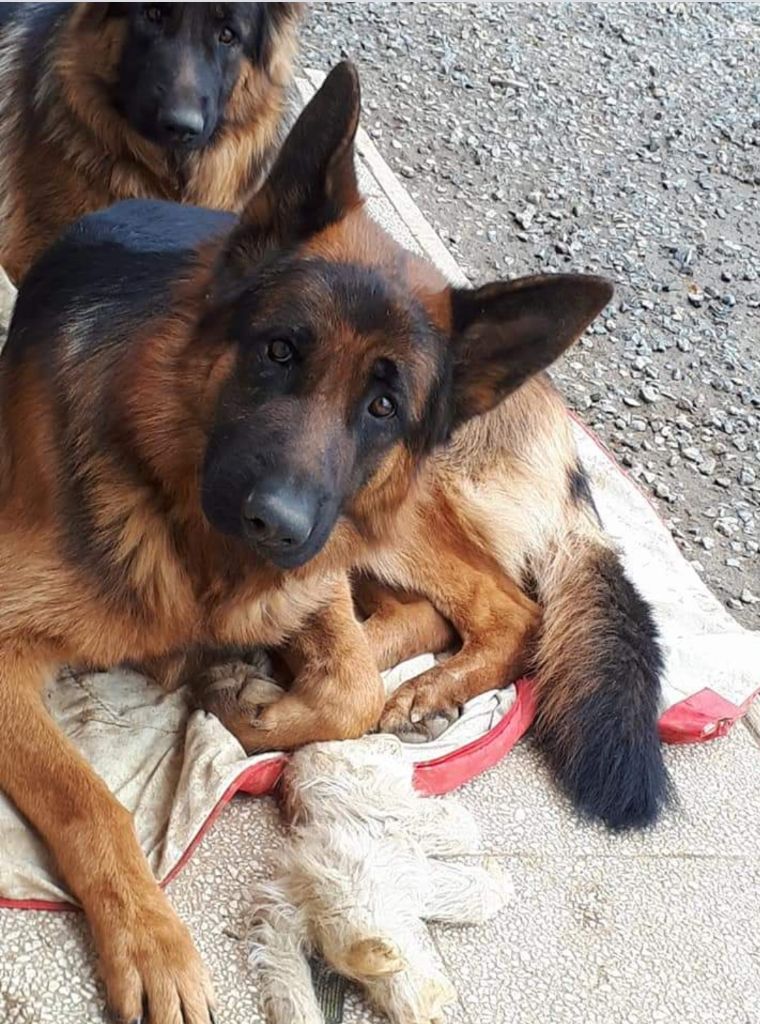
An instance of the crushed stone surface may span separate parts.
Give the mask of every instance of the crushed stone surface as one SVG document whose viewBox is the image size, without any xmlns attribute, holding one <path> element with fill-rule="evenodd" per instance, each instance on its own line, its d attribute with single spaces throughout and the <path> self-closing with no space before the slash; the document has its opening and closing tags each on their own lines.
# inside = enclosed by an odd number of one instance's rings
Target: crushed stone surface
<svg viewBox="0 0 760 1024">
<path fill-rule="evenodd" d="M 553 376 L 568 400 L 651 498 L 684 554 L 737 619 L 749 627 L 760 628 L 760 193 L 760 5 L 746 3 L 716 4 L 316 3 L 309 5 L 302 58 L 304 65 L 325 69 L 346 56 L 357 62 L 363 80 L 363 126 L 473 282 L 540 272 L 572 271 L 600 273 L 615 280 L 613 303 L 556 368 Z"/>
</svg>

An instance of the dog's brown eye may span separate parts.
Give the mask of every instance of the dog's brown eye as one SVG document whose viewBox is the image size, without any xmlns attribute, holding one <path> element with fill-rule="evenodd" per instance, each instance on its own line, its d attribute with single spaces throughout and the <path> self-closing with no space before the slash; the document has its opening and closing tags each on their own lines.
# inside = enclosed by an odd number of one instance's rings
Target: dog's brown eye
<svg viewBox="0 0 760 1024">
<path fill-rule="evenodd" d="M 229 45 L 234 42 L 236 37 L 234 31 L 225 25 L 220 31 L 218 37 L 221 44 Z"/>
<path fill-rule="evenodd" d="M 396 407 L 395 402 L 389 397 L 384 395 L 376 398 L 368 405 L 368 410 L 373 417 L 380 418 L 386 418 L 392 416 L 396 411 Z"/>
<path fill-rule="evenodd" d="M 271 360 L 277 363 L 284 364 L 289 362 L 293 359 L 294 351 L 293 347 L 287 340 L 281 339 L 276 339 L 269 343 L 267 350 L 267 354 Z"/>
<path fill-rule="evenodd" d="M 144 12 L 146 19 L 154 23 L 159 23 L 163 17 L 163 11 L 160 5 L 152 4 L 145 7 Z"/>
</svg>

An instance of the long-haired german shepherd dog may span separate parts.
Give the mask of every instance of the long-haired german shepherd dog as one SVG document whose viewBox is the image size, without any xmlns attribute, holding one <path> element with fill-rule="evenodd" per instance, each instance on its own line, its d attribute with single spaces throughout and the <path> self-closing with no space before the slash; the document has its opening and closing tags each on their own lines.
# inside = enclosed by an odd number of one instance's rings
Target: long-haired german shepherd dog
<svg viewBox="0 0 760 1024">
<path fill-rule="evenodd" d="M 285 132 L 299 9 L 299 3 L 39 3 L 0 4 L 0 263 L 17 283 L 37 256 L 75 218 L 127 198 L 163 198 L 237 212 L 259 183 Z"/>
<path fill-rule="evenodd" d="M 289 748 L 314 740 L 356 736 L 378 725 L 385 698 L 375 661 L 429 641 L 443 615 L 463 640 L 460 651 L 435 675 L 422 676 L 395 696 L 384 713 L 386 725 L 403 731 L 520 671 L 524 647 L 537 625 L 537 605 L 520 589 L 533 587 L 542 609 L 537 661 L 540 734 L 560 778 L 579 807 L 619 827 L 653 820 L 668 788 L 655 730 L 661 657 L 649 610 L 629 583 L 596 518 L 561 402 L 540 372 L 573 342 L 610 299 L 611 287 L 601 278 L 569 275 L 529 278 L 465 291 L 450 287 L 431 266 L 401 249 L 366 215 L 358 190 L 352 148 L 359 115 L 358 81 L 351 64 L 340 64 L 300 116 L 264 185 L 238 216 L 156 201 L 130 201 L 81 219 L 34 266 L 22 284 L 1 365 L 0 499 L 0 785 L 45 838 L 91 922 L 110 1001 L 121 1019 L 137 1019 L 146 1003 L 152 1021 L 206 1022 L 212 994 L 190 939 L 149 873 L 128 815 L 49 719 L 40 697 L 42 681 L 64 663 L 87 666 L 165 658 L 194 648 L 289 644 L 296 675 L 289 693 L 273 702 L 227 692 L 219 711 L 248 749 Z M 355 615 L 347 573 L 359 569 L 414 596 L 400 627 L 378 606 L 365 628 Z"/>
</svg>

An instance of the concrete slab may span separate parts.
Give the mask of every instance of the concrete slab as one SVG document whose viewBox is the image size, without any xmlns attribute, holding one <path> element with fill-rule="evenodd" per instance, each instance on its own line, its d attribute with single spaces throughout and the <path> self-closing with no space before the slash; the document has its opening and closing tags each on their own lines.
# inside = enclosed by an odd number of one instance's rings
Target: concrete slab
<svg viewBox="0 0 760 1024">
<path fill-rule="evenodd" d="M 485 927 L 460 931 L 436 929 L 436 941 L 461 996 L 467 1024 L 641 1024 L 660 1021 L 697 1024 L 756 1024 L 758 1017 L 757 959 L 760 954 L 757 925 L 760 910 L 758 862 L 723 858 L 555 856 L 503 858 L 517 885 L 518 900 L 509 911 Z"/>
<path fill-rule="evenodd" d="M 477 816 L 483 833 L 485 850 L 489 853 L 530 857 L 610 857 L 760 858 L 760 751 L 746 728 L 740 724 L 727 737 L 705 744 L 665 748 L 665 758 L 675 784 L 678 801 L 652 830 L 612 836 L 600 825 L 578 822 L 564 798 L 557 793 L 541 758 L 529 740 L 524 741 L 503 762 L 459 790 L 458 795 Z"/>
</svg>

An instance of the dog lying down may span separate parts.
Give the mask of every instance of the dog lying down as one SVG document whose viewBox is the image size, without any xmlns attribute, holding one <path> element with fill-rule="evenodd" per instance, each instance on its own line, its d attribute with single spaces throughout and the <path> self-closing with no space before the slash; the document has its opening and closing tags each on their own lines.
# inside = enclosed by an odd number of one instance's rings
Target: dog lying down
<svg viewBox="0 0 760 1024">
<path fill-rule="evenodd" d="M 456 1000 L 456 992 L 439 967 L 426 936 L 423 920 L 476 925 L 497 914 L 511 893 L 511 882 L 498 872 L 449 860 L 452 856 L 477 853 L 479 842 L 477 827 L 468 813 L 454 801 L 422 798 L 413 790 L 413 766 L 403 757 L 401 741 L 389 735 L 373 735 L 360 740 L 313 744 L 295 753 L 284 772 L 282 786 L 284 809 L 293 828 L 273 880 L 256 886 L 251 933 L 251 960 L 256 968 L 263 1007 L 271 1024 L 322 1024 L 324 1019 L 312 982 L 308 958 L 319 953 L 334 971 L 359 983 L 375 1006 L 395 1024 L 432 1024 L 443 1019 L 444 1008 Z"/>
</svg>

